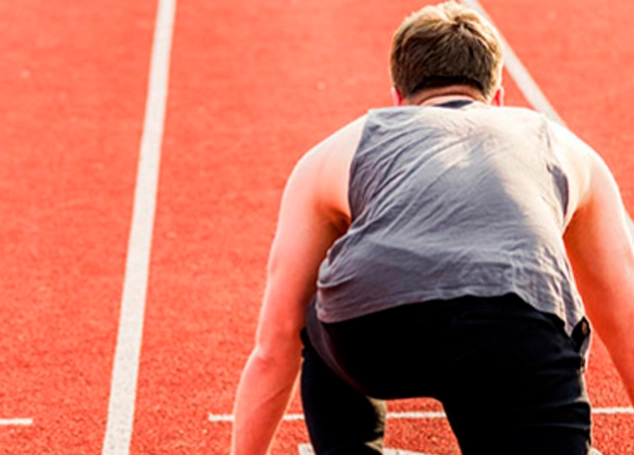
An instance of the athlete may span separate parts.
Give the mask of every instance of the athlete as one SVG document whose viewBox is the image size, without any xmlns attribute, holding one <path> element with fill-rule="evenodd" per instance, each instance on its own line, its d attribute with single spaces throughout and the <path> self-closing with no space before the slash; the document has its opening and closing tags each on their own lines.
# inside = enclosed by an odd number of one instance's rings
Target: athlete
<svg viewBox="0 0 634 455">
<path fill-rule="evenodd" d="M 571 132 L 530 109 L 502 107 L 502 49 L 497 31 L 473 10 L 453 2 L 426 7 L 408 17 L 395 33 L 391 53 L 394 107 L 372 110 L 316 146 L 299 161 L 287 182 L 269 262 L 267 284 L 254 348 L 243 373 L 236 397 L 232 455 L 266 455 L 301 372 L 302 399 L 311 442 L 317 454 L 380 454 L 385 426 L 385 400 L 429 396 L 441 402 L 464 455 L 586 455 L 591 449 L 591 412 L 583 375 L 592 327 L 604 341 L 634 403 L 634 246 L 627 227 L 627 217 L 616 183 L 600 156 Z"/>
</svg>

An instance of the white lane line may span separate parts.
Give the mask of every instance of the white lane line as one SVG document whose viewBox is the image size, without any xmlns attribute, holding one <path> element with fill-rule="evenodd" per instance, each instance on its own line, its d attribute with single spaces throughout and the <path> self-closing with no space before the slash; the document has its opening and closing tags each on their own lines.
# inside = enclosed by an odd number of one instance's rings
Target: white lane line
<svg viewBox="0 0 634 455">
<path fill-rule="evenodd" d="M 133 423 L 140 352 L 141 348 L 150 256 L 154 221 L 164 122 L 168 85 L 171 46 L 176 5 L 176 0 L 159 0 L 154 34 L 144 123 L 137 174 L 131 230 L 129 240 L 118 335 L 113 368 L 107 424 L 102 455 L 125 455 L 129 453 Z"/>
<path fill-rule="evenodd" d="M 387 413 L 386 415 L 388 419 L 400 420 L 401 419 L 433 419 L 446 418 L 446 413 L 439 411 L 428 411 L 426 412 L 399 412 Z"/>
<path fill-rule="evenodd" d="M 617 407 L 613 408 L 600 408 L 593 410 L 593 414 L 613 415 L 634 414 L 634 408 L 628 407 Z"/>
<path fill-rule="evenodd" d="M 5 419 L 0 419 L 0 426 L 29 426 L 33 425 L 33 419 L 29 418 L 3 418 Z"/>
<path fill-rule="evenodd" d="M 548 100 L 506 40 L 500 33 L 503 46 L 505 65 L 509 73 L 528 102 L 538 111 L 542 113 L 551 119 L 563 125 L 565 123 Z M 478 0 L 462 0 L 462 3 L 477 11 L 494 25 L 493 21 Z M 627 219 L 631 237 L 634 241 L 634 223 L 629 215 Z"/>
<path fill-rule="evenodd" d="M 436 411 L 428 411 L 426 412 L 391 412 L 386 415 L 388 420 L 399 420 L 410 419 L 414 420 L 423 419 L 439 419 L 446 418 L 446 414 L 444 412 Z M 609 408 L 594 408 L 591 413 L 598 415 L 627 415 L 634 414 L 634 408 L 630 407 L 613 407 Z M 234 416 L 230 414 L 209 414 L 208 419 L 211 422 L 219 423 L 220 422 L 234 422 Z M 305 419 L 303 414 L 286 414 L 283 419 L 285 421 L 297 421 Z"/>
</svg>

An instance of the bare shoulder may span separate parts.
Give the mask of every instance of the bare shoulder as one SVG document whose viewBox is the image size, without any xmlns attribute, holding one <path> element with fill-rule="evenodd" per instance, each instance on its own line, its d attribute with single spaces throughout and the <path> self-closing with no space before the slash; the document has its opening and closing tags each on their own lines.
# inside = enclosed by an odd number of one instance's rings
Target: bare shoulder
<svg viewBox="0 0 634 455">
<path fill-rule="evenodd" d="M 628 225 L 627 213 L 616 181 L 607 165 L 598 153 L 571 132 L 562 126 L 556 124 L 554 138 L 561 163 L 568 174 L 574 206 L 571 215 L 571 219 L 564 236 L 566 247 L 581 288 L 586 288 L 586 294 L 591 294 L 588 283 L 593 283 L 594 288 L 601 288 L 623 280 L 620 275 L 626 268 L 613 265 L 627 265 L 629 271 L 634 263 L 634 251 Z"/>
<path fill-rule="evenodd" d="M 601 161 L 599 155 L 586 143 L 566 127 L 554 122 L 550 122 L 550 126 L 553 133 L 551 138 L 554 150 L 568 178 L 570 191 L 569 212 L 570 218 L 586 203 L 591 193 L 593 169 L 598 161 Z"/>
<path fill-rule="evenodd" d="M 575 194 L 575 211 L 579 211 L 600 200 L 612 199 L 612 203 L 620 203 L 620 192 L 610 170 L 605 162 L 596 151 L 568 129 L 561 125 L 552 123 L 555 132 L 554 139 L 557 145 L 556 152 L 568 175 Z"/>
<path fill-rule="evenodd" d="M 294 172 L 303 175 L 302 182 L 304 186 L 309 185 L 317 201 L 326 214 L 335 218 L 340 223 L 349 224 L 350 216 L 350 210 L 348 202 L 348 195 L 349 173 L 352 160 L 361 138 L 367 117 L 363 116 L 345 126 L 312 148 L 299 162 Z"/>
</svg>

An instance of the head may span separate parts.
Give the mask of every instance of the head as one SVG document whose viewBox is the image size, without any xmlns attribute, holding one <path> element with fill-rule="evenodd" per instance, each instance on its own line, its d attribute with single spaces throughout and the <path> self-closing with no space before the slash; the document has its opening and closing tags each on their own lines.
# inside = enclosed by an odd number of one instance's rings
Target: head
<svg viewBox="0 0 634 455">
<path fill-rule="evenodd" d="M 496 30 L 487 20 L 471 9 L 452 1 L 448 1 L 435 6 L 428 6 L 408 16 L 395 33 L 392 44 L 390 68 L 394 88 L 395 100 L 401 104 L 415 104 L 423 93 L 450 93 L 452 89 L 464 92 L 487 103 L 501 103 L 501 83 L 503 60 L 501 40 Z"/>
</svg>

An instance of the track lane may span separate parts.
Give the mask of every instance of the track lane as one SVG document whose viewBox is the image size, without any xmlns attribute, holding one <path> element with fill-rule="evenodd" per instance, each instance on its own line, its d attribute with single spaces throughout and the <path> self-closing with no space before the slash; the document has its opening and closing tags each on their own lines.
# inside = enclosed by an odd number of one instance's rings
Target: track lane
<svg viewBox="0 0 634 455">
<path fill-rule="evenodd" d="M 391 34 L 405 12 L 420 7 L 420 3 L 402 2 L 368 10 L 360 0 L 341 2 L 291 2 L 287 5 L 227 0 L 213 3 L 183 2 L 178 7 L 172 59 L 172 72 L 146 320 L 132 453 L 146 453 L 153 450 L 174 453 L 225 453 L 228 447 L 230 430 L 229 422 L 209 422 L 209 412 L 230 413 L 238 377 L 252 342 L 264 279 L 266 259 L 273 233 L 278 203 L 286 177 L 297 159 L 315 143 L 368 108 L 390 104 L 387 58 Z M 302 422 L 286 422 L 274 453 L 290 453 L 307 438 Z M 422 424 L 399 420 L 392 433 L 390 445 L 416 447 Z M 430 423 L 428 446 L 439 437 L 444 447 L 456 447 L 447 424 L 443 421 Z M 508 91 L 509 102 L 526 105 L 511 82 Z M 417 400 L 417 409 L 438 409 L 434 402 Z M 302 412 L 297 399 L 289 412 Z M 407 404 L 397 403 L 396 412 Z"/>
<path fill-rule="evenodd" d="M 209 413 L 230 414 L 237 378 L 251 345 L 264 277 L 264 269 L 283 183 L 297 158 L 317 141 L 369 107 L 389 104 L 387 68 L 388 39 L 405 12 L 420 8 L 421 4 L 405 0 L 371 8 L 357 0 L 340 2 L 290 1 L 287 5 L 225 0 L 211 4 L 193 1 L 180 4 L 178 10 L 164 152 L 141 367 L 135 429 L 132 453 L 225 453 L 229 444 L 230 422 L 209 422 Z M 391 424 L 387 445 L 457 455 L 458 451 L 446 421 L 401 421 Z M 293 453 L 306 436 L 302 423 L 286 422 L 274 453 Z M 409 400 L 392 404 L 392 410 L 438 410 L 438 404 L 425 400 Z M 507 76 L 508 105 L 528 105 Z M 296 399 L 289 412 L 302 412 Z"/>
<path fill-rule="evenodd" d="M 150 3 L 99 0 L 84 4 L 68 0 L 1 2 L 0 7 L 0 90 L 2 95 L 0 141 L 0 212 L 4 214 L 0 229 L 0 303 L 0 325 L 3 329 L 0 339 L 0 418 L 32 418 L 32 425 L 0 426 L 0 454 L 82 454 L 99 452 L 104 429 L 117 316 L 142 115 L 153 10 Z"/>
</svg>

